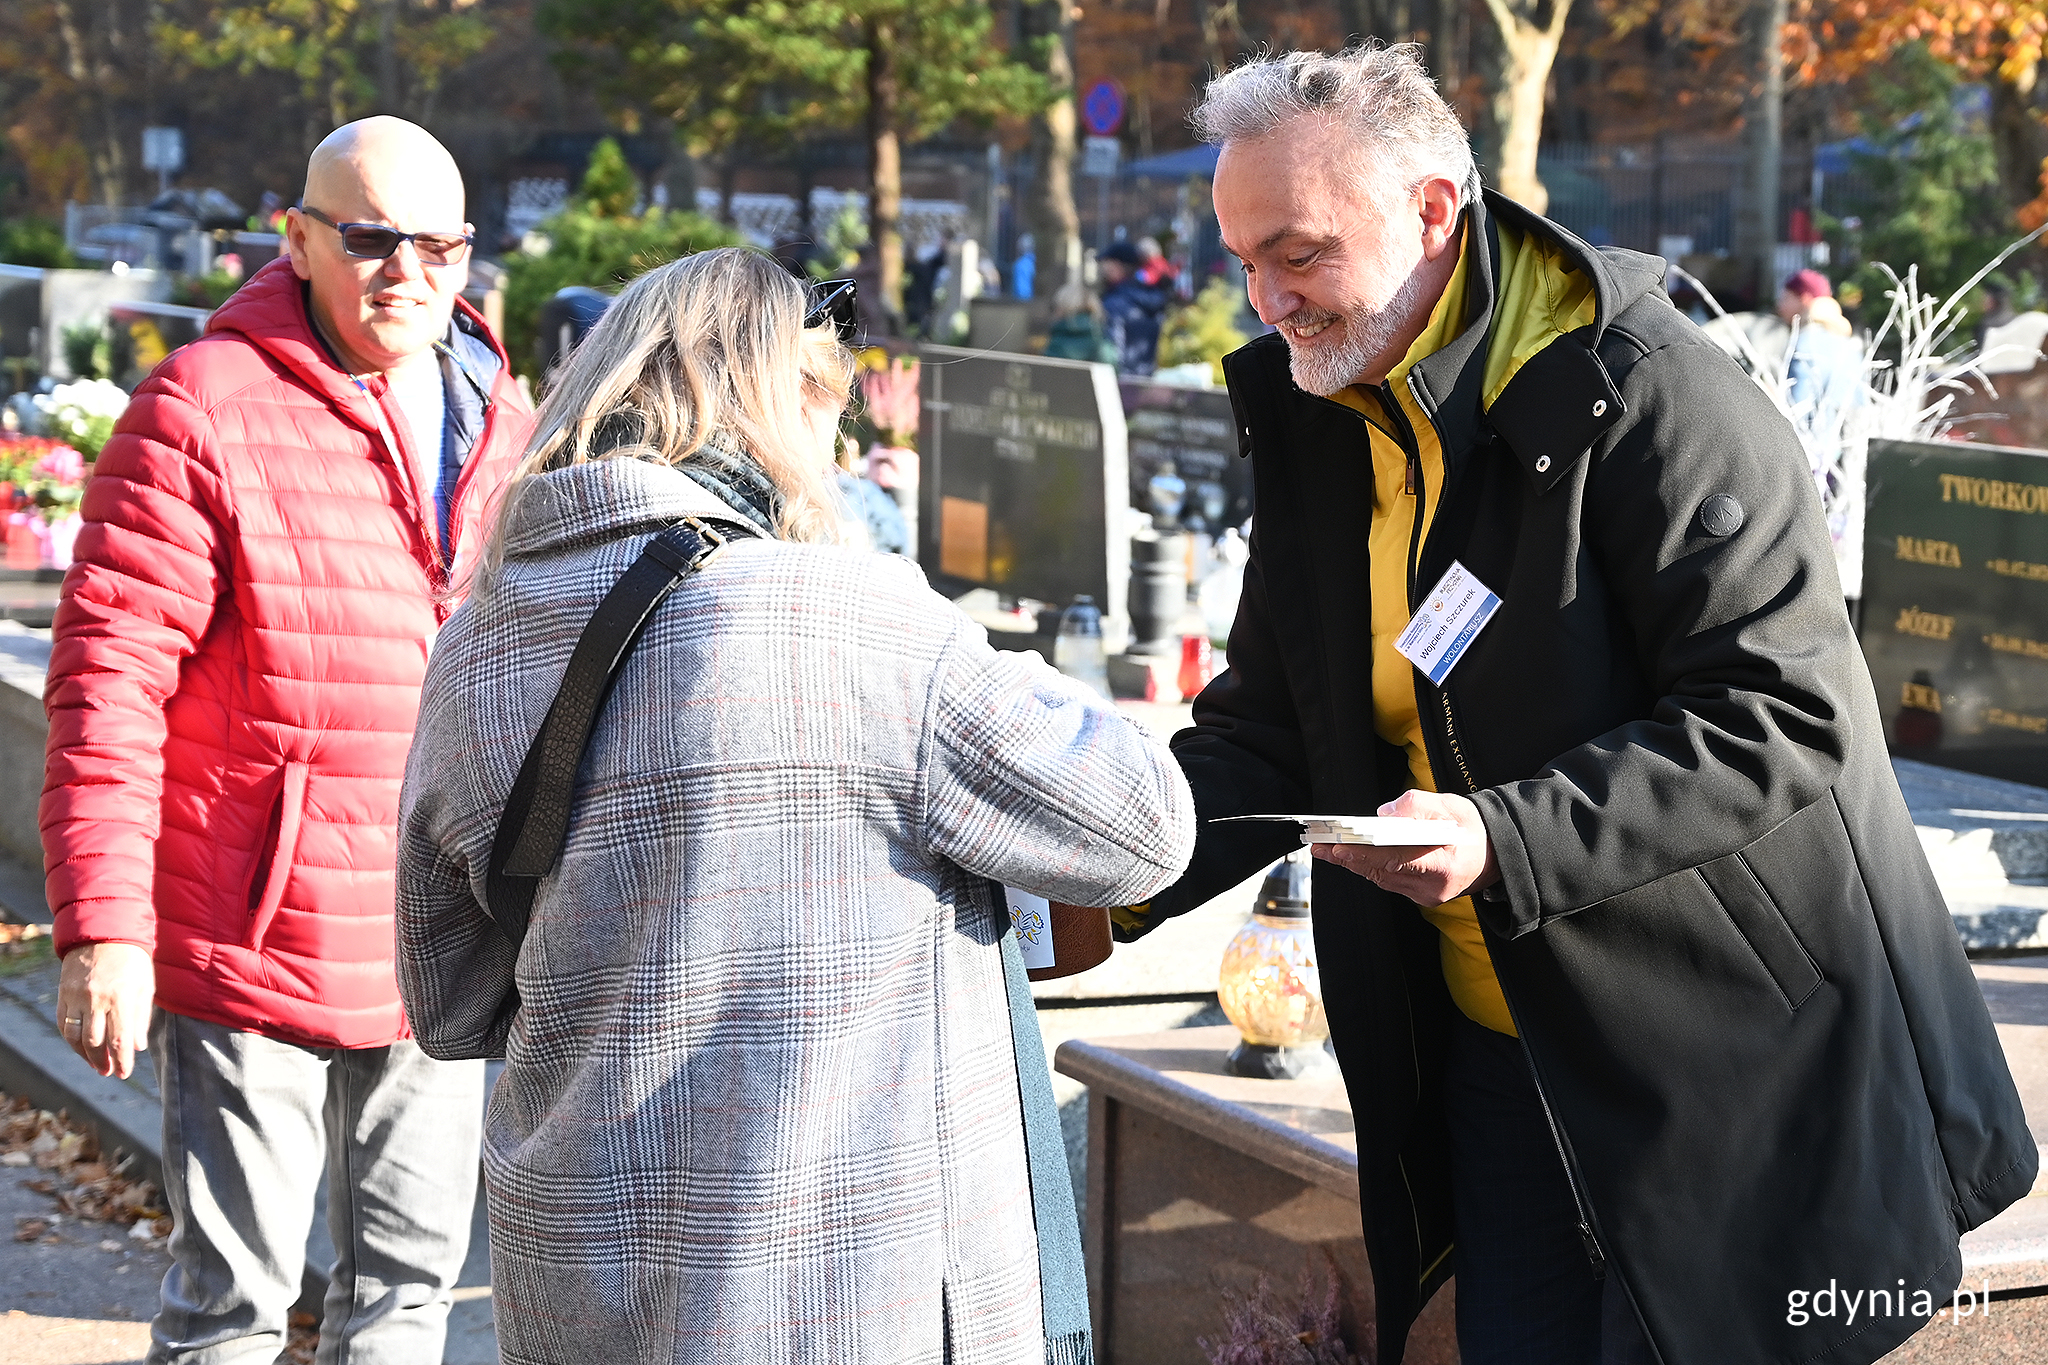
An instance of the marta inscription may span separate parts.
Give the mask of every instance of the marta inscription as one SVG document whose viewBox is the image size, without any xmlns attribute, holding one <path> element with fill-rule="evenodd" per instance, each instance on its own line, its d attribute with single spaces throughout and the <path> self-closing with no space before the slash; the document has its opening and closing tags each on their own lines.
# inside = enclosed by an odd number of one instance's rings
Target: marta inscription
<svg viewBox="0 0 2048 1365">
<path fill-rule="evenodd" d="M 1897 537 L 1897 560 L 1960 569 L 1963 563 L 1959 547 L 1950 542 L 1928 538 L 1902 535 Z"/>
</svg>

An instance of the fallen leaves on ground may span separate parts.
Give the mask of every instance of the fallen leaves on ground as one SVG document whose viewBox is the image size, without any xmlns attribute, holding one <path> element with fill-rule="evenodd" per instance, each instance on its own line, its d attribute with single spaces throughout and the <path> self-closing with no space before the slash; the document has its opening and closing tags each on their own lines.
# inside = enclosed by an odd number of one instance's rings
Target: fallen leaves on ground
<svg viewBox="0 0 2048 1365">
<path fill-rule="evenodd" d="M 154 1246 L 169 1234 L 172 1222 L 153 1183 L 126 1176 L 132 1157 L 111 1164 L 102 1155 L 92 1134 L 73 1127 L 64 1113 L 38 1109 L 27 1100 L 0 1093 L 0 1167 L 33 1167 L 44 1174 L 22 1183 L 32 1191 L 52 1197 L 66 1216 L 85 1221 L 131 1225 L 130 1237 Z M 53 1239 L 61 1218 L 18 1220 L 15 1237 L 19 1241 Z"/>
</svg>

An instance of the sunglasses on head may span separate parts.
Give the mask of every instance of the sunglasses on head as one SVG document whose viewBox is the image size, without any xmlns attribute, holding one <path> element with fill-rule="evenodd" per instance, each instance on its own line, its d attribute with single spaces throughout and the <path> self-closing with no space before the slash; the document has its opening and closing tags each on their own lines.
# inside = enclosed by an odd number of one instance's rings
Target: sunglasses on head
<svg viewBox="0 0 2048 1365">
<path fill-rule="evenodd" d="M 302 206 L 300 211 L 307 216 L 338 231 L 346 255 L 365 259 L 386 259 L 396 252 L 401 243 L 411 241 L 420 262 L 429 265 L 448 265 L 458 263 L 465 258 L 473 242 L 473 236 L 459 233 L 441 232 L 401 233 L 387 225 L 359 222 L 336 222 L 317 209 Z"/>
<path fill-rule="evenodd" d="M 805 328 L 831 323 L 842 343 L 852 345 L 858 336 L 859 324 L 856 307 L 857 283 L 850 279 L 827 280 L 814 287 L 813 301 L 804 318 Z"/>
</svg>

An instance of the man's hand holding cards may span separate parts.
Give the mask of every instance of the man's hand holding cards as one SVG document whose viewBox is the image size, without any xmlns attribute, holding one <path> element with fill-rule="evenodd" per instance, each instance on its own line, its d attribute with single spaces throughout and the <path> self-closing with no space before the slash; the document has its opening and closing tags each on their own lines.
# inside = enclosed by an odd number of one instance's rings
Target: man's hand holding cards
<svg viewBox="0 0 2048 1365">
<path fill-rule="evenodd" d="M 1461 796 L 1412 790 L 1379 808 L 1378 819 L 1347 820 L 1341 817 L 1296 816 L 1228 817 L 1239 819 L 1297 820 L 1303 826 L 1314 857 L 1339 865 L 1423 906 L 1439 905 L 1499 881 L 1498 869 L 1476 804 Z M 1432 831 L 1430 823 L 1449 827 Z"/>
</svg>

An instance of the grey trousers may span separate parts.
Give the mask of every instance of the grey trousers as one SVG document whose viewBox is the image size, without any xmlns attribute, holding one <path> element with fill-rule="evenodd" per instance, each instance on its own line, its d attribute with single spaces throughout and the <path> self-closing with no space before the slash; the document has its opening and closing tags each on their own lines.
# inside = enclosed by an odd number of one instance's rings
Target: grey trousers
<svg viewBox="0 0 2048 1365">
<path fill-rule="evenodd" d="M 165 1195 L 176 1224 L 169 1247 L 173 1262 L 152 1329 L 151 1365 L 271 1365 L 285 1344 L 288 1312 L 298 1297 L 323 1165 L 328 1189 L 328 1223 L 337 1259 L 330 1273 L 317 1359 L 321 1365 L 438 1365 L 442 1357 L 451 1292 L 466 1256 L 478 1174 L 484 1064 L 435 1062 L 409 1040 L 368 1050 L 304 1047 L 157 1010 L 150 1039 L 163 1102 Z"/>
</svg>

